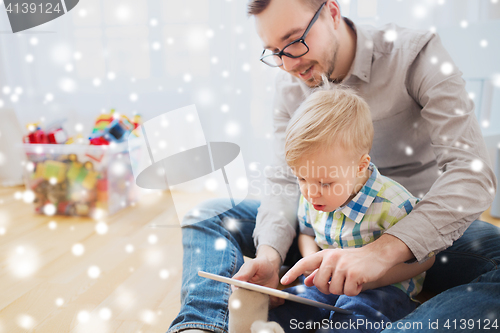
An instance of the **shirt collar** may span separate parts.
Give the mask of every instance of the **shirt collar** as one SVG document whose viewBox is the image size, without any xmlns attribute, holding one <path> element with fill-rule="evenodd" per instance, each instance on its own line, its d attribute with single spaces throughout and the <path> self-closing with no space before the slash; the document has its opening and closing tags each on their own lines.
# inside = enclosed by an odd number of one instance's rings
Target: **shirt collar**
<svg viewBox="0 0 500 333">
<path fill-rule="evenodd" d="M 370 34 L 366 31 L 360 26 L 356 26 L 350 19 L 344 17 L 345 22 L 355 31 L 357 37 L 356 46 L 356 52 L 355 57 L 353 63 L 349 72 L 357 77 L 363 81 L 370 83 L 370 77 L 371 71 L 373 52 L 373 40 Z"/>
<path fill-rule="evenodd" d="M 380 174 L 378 170 L 374 164 L 370 162 L 368 169 L 372 172 L 369 178 L 361 189 L 352 200 L 345 205 L 340 207 L 336 210 L 341 212 L 348 217 L 356 222 L 356 223 L 360 223 L 364 216 L 367 210 L 373 202 L 382 187 L 382 181 L 378 178 L 380 178 Z"/>
</svg>

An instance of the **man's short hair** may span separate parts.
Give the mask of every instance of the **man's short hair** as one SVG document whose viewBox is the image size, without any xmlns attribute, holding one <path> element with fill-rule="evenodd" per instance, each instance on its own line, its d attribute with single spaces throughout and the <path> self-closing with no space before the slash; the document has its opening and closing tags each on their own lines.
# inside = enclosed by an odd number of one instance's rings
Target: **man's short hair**
<svg viewBox="0 0 500 333">
<path fill-rule="evenodd" d="M 258 15 L 264 11 L 272 0 L 250 0 L 248 3 L 247 8 L 247 12 L 248 16 Z M 318 10 L 322 3 L 326 1 L 327 0 L 301 0 L 302 2 L 306 4 L 314 11 Z"/>
<path fill-rule="evenodd" d="M 324 79 L 324 84 L 304 100 L 290 121 L 286 132 L 285 155 L 287 163 L 291 166 L 296 166 L 300 159 L 311 153 L 324 150 L 335 145 L 341 145 L 344 149 L 360 156 L 370 151 L 372 145 L 374 132 L 369 106 L 365 101 L 352 90 L 344 87 L 334 88 Z"/>
</svg>

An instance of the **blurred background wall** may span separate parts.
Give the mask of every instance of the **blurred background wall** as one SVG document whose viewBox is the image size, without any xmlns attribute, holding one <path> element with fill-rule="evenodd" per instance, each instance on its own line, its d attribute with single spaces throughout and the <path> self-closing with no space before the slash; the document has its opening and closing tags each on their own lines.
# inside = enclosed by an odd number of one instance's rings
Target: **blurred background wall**
<svg viewBox="0 0 500 333">
<path fill-rule="evenodd" d="M 279 69 L 272 69 L 258 61 L 263 47 L 254 29 L 253 19 L 246 17 L 246 0 L 81 0 L 75 9 L 58 19 L 24 32 L 12 34 L 3 5 L 0 1 L 0 110 L 13 110 L 22 126 L 30 122 L 48 123 L 63 118 L 68 118 L 66 127 L 73 136 L 78 130 L 87 136 L 97 115 L 112 108 L 126 115 L 141 114 L 144 121 L 174 109 L 195 103 L 208 141 L 230 141 L 240 145 L 251 177 L 258 178 L 266 163 L 271 160 L 272 104 L 274 93 L 274 78 Z M 500 32 L 500 4 L 494 0 L 339 0 L 343 14 L 359 24 L 382 25 L 391 22 L 408 27 L 438 32 L 466 77 L 471 98 L 480 106 L 485 94 L 488 101 L 476 110 L 485 135 L 495 136 L 500 133 Z M 4 144 L 8 137 L 0 136 Z"/>
</svg>

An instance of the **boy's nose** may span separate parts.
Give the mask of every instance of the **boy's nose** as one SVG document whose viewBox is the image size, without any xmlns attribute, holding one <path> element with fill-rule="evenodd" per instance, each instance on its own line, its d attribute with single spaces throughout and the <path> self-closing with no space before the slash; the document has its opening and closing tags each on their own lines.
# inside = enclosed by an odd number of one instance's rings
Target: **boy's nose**
<svg viewBox="0 0 500 333">
<path fill-rule="evenodd" d="M 312 184 L 308 186 L 308 193 L 309 197 L 314 198 L 320 197 L 321 195 L 319 187 L 317 184 Z"/>
</svg>

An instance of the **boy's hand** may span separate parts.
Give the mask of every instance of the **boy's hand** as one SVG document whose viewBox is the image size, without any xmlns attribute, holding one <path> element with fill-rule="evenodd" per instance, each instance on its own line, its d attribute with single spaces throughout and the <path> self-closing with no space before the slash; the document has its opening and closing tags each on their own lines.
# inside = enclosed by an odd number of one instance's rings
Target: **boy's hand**
<svg viewBox="0 0 500 333">
<path fill-rule="evenodd" d="M 323 250 L 303 258 L 299 261 L 285 274 L 281 280 L 282 285 L 286 285 L 292 282 L 300 275 L 308 271 L 316 270 L 306 278 L 304 282 L 307 286 L 316 286 L 323 294 L 335 294 L 339 295 L 344 294 L 348 296 L 356 296 L 361 292 L 363 284 L 369 282 L 377 280 L 384 275 L 386 271 L 393 266 L 388 260 L 367 249 L 367 245 L 365 247 L 353 249 L 331 249 Z"/>
</svg>

